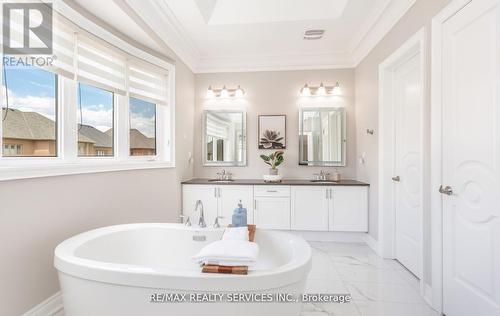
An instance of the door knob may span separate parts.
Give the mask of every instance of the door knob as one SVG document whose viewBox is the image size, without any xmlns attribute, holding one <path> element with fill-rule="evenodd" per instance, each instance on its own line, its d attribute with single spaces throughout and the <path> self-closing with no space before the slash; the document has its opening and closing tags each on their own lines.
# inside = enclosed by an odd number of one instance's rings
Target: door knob
<svg viewBox="0 0 500 316">
<path fill-rule="evenodd" d="M 396 176 L 392 177 L 392 180 L 396 182 L 400 182 L 400 176 Z"/>
<path fill-rule="evenodd" d="M 439 191 L 440 193 L 448 195 L 452 195 L 453 193 L 453 189 L 449 186 L 442 187 L 444 186 L 442 184 L 439 189 Z"/>
</svg>

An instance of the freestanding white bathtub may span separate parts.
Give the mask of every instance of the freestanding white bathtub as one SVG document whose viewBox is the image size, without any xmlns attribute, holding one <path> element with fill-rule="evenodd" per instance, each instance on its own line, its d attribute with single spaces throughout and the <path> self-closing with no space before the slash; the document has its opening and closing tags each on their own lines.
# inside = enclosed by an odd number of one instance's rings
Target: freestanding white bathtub
<svg viewBox="0 0 500 316">
<path fill-rule="evenodd" d="M 261 246 L 257 268 L 247 275 L 203 274 L 200 267 L 191 262 L 190 258 L 208 243 L 221 238 L 223 229 L 187 227 L 180 224 L 130 224 L 102 228 L 83 233 L 64 241 L 56 248 L 54 264 L 58 271 L 66 316 L 181 316 L 185 315 L 200 316 L 272 316 L 299 316 L 301 304 L 288 301 L 288 294 L 299 295 L 304 291 L 306 277 L 311 267 L 311 249 L 303 239 L 288 233 L 257 229 L 255 241 Z M 287 303 L 274 301 L 278 293 Z M 217 302 L 198 302 L 209 297 Z M 225 297 L 222 301 L 216 298 Z M 197 294 L 212 294 L 203 296 Z M 186 301 L 182 301 L 183 294 Z"/>
</svg>

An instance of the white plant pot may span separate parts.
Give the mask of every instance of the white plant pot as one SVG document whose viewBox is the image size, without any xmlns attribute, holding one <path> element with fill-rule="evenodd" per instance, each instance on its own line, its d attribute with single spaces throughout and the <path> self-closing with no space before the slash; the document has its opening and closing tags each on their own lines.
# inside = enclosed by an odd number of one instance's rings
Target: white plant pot
<svg viewBox="0 0 500 316">
<path fill-rule="evenodd" d="M 280 182 L 282 178 L 281 175 L 263 175 L 263 178 L 265 182 Z"/>
</svg>

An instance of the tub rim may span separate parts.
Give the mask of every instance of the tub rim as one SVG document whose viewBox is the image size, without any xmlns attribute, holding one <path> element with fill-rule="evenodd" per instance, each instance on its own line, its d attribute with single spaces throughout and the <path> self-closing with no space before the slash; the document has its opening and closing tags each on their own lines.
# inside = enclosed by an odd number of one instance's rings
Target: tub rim
<svg viewBox="0 0 500 316">
<path fill-rule="evenodd" d="M 84 232 L 69 238 L 59 244 L 54 251 L 54 266 L 60 273 L 64 273 L 77 278 L 100 282 L 138 287 L 143 287 L 163 289 L 209 291 L 230 291 L 234 290 L 249 291 L 270 289 L 283 287 L 304 280 L 310 270 L 312 253 L 310 246 L 300 237 L 287 232 L 266 230 L 266 233 L 284 236 L 292 249 L 292 259 L 279 267 L 267 270 L 254 271 L 247 275 L 213 274 L 205 274 L 195 270 L 186 270 L 167 268 L 157 268 L 147 267 L 130 264 L 112 263 L 78 257 L 74 254 L 80 246 L 94 239 L 117 232 L 148 228 L 159 228 L 199 232 L 210 232 L 223 230 L 223 228 L 216 229 L 212 228 L 188 227 L 178 223 L 135 223 L 103 227 Z"/>
</svg>

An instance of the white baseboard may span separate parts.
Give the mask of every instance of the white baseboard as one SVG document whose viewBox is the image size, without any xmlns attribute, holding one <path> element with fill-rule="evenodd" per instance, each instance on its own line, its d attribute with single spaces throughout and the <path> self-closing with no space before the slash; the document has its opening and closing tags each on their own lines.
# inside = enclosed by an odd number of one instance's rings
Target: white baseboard
<svg viewBox="0 0 500 316">
<path fill-rule="evenodd" d="M 368 246 L 378 255 L 382 257 L 379 244 L 377 240 L 374 239 L 371 235 L 367 234 L 366 235 L 366 239 L 365 241 Z"/>
<path fill-rule="evenodd" d="M 57 293 L 47 299 L 34 307 L 21 316 L 64 316 L 63 305 L 62 297 L 61 292 L 57 292 Z"/>
<path fill-rule="evenodd" d="M 287 231 L 293 234 L 299 235 L 307 241 L 328 242 L 353 242 L 362 243 L 366 242 L 367 233 L 357 232 L 331 232 L 309 231 Z"/>
</svg>

